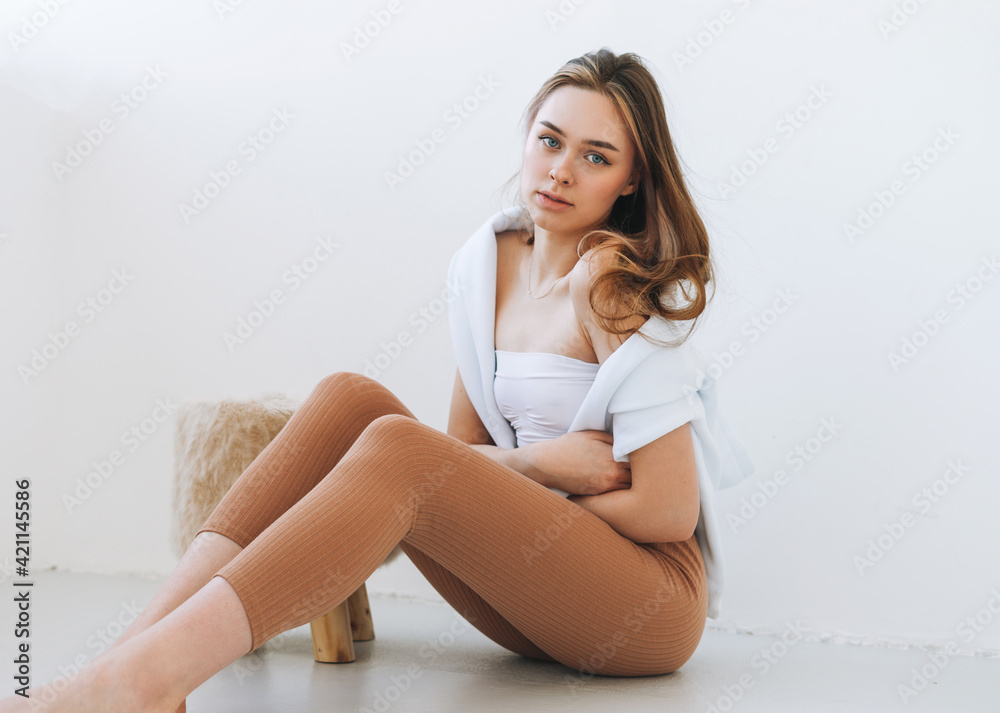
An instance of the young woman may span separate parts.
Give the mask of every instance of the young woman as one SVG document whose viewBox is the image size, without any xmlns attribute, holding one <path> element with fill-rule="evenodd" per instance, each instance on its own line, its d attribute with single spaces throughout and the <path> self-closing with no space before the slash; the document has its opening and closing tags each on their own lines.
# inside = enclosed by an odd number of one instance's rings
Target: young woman
<svg viewBox="0 0 1000 713">
<path fill-rule="evenodd" d="M 525 111 L 525 142 L 518 203 L 487 221 L 452 258 L 448 281 L 456 296 L 449 313 L 458 364 L 447 433 L 428 427 L 379 382 L 347 371 L 327 376 L 219 503 L 165 584 L 129 630 L 55 697 L 48 711 L 174 712 L 200 683 L 274 636 L 315 619 L 346 599 L 398 545 L 456 611 L 497 644 L 525 657 L 561 663 L 579 675 L 641 676 L 667 673 L 681 667 L 697 649 L 708 616 L 716 616 L 722 576 L 711 491 L 740 481 L 753 470 L 745 451 L 716 411 L 714 390 L 698 354 L 685 339 L 673 344 L 650 338 L 673 336 L 676 323 L 695 320 L 707 306 L 706 286 L 712 279 L 707 233 L 681 178 L 657 84 L 638 56 L 602 50 L 571 60 L 546 81 Z M 0 711 L 29 711 L 30 702 L 17 696 L 0 701 Z"/>
</svg>

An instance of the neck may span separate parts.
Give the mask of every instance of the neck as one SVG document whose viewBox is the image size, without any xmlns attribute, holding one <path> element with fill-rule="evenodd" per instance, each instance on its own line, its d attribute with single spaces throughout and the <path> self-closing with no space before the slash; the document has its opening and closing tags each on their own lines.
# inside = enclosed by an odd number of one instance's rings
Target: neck
<svg viewBox="0 0 1000 713">
<path fill-rule="evenodd" d="M 534 231 L 532 280 L 535 286 L 546 286 L 569 273 L 578 261 L 577 246 L 581 236 L 575 234 L 555 233 L 539 227 L 536 224 Z"/>
</svg>

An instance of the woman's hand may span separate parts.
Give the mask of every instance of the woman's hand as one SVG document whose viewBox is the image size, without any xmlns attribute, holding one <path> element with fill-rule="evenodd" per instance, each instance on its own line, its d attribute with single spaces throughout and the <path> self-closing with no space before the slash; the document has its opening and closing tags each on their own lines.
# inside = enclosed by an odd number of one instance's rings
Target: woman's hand
<svg viewBox="0 0 1000 713">
<path fill-rule="evenodd" d="M 544 485 L 559 488 L 571 494 L 594 495 L 614 490 L 631 488 L 631 473 L 629 464 L 615 461 L 612 455 L 613 436 L 603 431 L 589 430 L 569 432 L 554 439 L 532 443 L 522 447 L 531 466 L 540 472 L 536 480 Z"/>
</svg>

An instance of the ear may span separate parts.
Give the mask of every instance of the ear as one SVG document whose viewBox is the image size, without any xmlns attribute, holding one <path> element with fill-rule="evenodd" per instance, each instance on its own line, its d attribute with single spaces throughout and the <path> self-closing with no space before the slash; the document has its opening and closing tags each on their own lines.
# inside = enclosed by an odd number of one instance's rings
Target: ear
<svg viewBox="0 0 1000 713">
<path fill-rule="evenodd" d="M 628 195 L 634 193 L 638 188 L 640 184 L 640 179 L 639 170 L 635 169 L 632 174 L 629 182 L 620 195 Z"/>
</svg>

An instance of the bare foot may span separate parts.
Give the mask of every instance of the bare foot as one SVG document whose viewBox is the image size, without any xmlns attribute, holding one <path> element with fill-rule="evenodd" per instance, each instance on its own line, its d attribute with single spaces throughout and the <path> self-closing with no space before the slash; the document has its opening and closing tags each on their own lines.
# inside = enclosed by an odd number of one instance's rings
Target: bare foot
<svg viewBox="0 0 1000 713">
<path fill-rule="evenodd" d="M 144 686 L 144 679 L 125 669 L 119 657 L 108 656 L 84 669 L 71 680 L 61 677 L 43 685 L 27 689 L 28 697 L 13 695 L 0 700 L 0 713 L 33 713 L 38 710 L 47 713 L 176 713 L 186 713 L 186 701 L 182 699 L 179 706 L 176 699 L 170 700 Z"/>
</svg>

